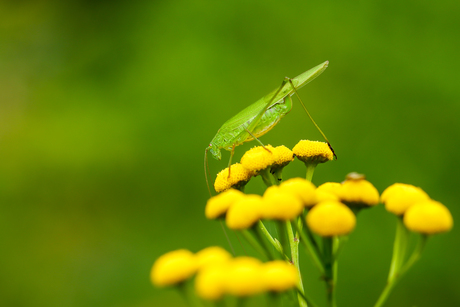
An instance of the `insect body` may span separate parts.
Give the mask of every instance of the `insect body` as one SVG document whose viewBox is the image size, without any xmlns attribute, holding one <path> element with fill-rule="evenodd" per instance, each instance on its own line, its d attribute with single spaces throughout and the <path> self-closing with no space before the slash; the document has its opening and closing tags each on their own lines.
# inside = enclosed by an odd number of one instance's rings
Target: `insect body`
<svg viewBox="0 0 460 307">
<path fill-rule="evenodd" d="M 231 151 L 229 166 L 230 166 L 235 147 L 245 142 L 255 139 L 260 143 L 257 138 L 263 135 L 272 129 L 292 108 L 292 101 L 291 96 L 297 94 L 297 90 L 304 86 L 322 73 L 327 67 L 329 62 L 328 61 L 316 66 L 296 77 L 292 79 L 288 78 L 284 79 L 280 87 L 244 109 L 240 112 L 225 122 L 205 150 L 205 164 L 207 160 L 207 152 L 210 151 L 212 156 L 217 160 L 221 160 L 221 149 L 225 149 Z M 302 102 L 301 103 L 310 118 L 326 140 L 325 136 L 313 120 Z"/>
</svg>

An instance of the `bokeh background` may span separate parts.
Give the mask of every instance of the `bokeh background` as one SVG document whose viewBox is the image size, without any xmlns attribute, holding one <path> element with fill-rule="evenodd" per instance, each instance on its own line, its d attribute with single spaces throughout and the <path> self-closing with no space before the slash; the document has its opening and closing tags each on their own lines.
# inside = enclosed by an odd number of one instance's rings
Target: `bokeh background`
<svg viewBox="0 0 460 307">
<path fill-rule="evenodd" d="M 459 59 L 460 2 L 454 1 L 179 1 L 1 1 L 0 12 L 0 306 L 185 306 L 180 296 L 174 290 L 153 288 L 149 281 L 149 271 L 155 259 L 167 251 L 184 247 L 195 251 L 214 244 L 229 248 L 218 223 L 204 219 L 203 211 L 208 196 L 204 178 L 203 157 L 205 148 L 223 122 L 279 85 L 284 76 L 293 77 L 326 60 L 331 62 L 324 74 L 300 91 L 302 99 L 335 148 L 339 160 L 317 167 L 313 182 L 318 185 L 327 181 L 340 181 L 351 171 L 363 172 L 380 192 L 396 181 L 423 187 L 431 197 L 444 203 L 459 221 L 458 197 L 460 112 Z M 357 226 L 341 256 L 338 291 L 338 306 L 372 306 L 383 287 L 388 270 L 396 219 L 380 206 L 360 213 Z M 459 230 L 455 226 L 452 232 L 433 237 L 421 259 L 396 287 L 387 306 L 460 306 Z M 291 147 L 301 139 L 322 140 L 296 101 L 292 112 L 261 140 L 266 143 Z M 318 302 L 323 302 L 324 289 L 310 261 L 305 257 L 306 288 Z M 296 160 L 285 169 L 286 177 L 304 176 L 304 165 Z M 229 153 L 224 151 L 222 161 L 209 161 L 213 175 L 226 166 Z M 261 193 L 264 185 L 257 177 L 247 187 L 248 192 Z M 236 148 L 236 160 L 255 142 Z"/>
</svg>

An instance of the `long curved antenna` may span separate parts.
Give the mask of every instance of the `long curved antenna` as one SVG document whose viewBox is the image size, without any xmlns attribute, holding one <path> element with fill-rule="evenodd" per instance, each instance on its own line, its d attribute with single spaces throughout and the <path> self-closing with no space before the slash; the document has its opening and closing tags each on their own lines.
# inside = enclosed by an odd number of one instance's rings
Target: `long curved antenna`
<svg viewBox="0 0 460 307">
<path fill-rule="evenodd" d="M 210 197 L 212 197 L 211 189 L 210 188 L 208 178 L 208 172 L 210 175 L 209 168 L 207 157 L 207 153 L 209 149 L 209 147 L 208 146 L 205 150 L 204 163 L 204 167 L 206 183 L 207 187 Z"/>
<path fill-rule="evenodd" d="M 321 134 L 327 143 L 332 152 L 336 160 L 337 158 L 337 154 L 336 156 L 335 152 L 330 143 L 325 135 L 313 119 L 309 112 L 303 103 L 293 83 L 291 78 L 287 78 L 289 82 L 293 88 L 294 91 L 303 108 L 314 125 Z"/>
</svg>

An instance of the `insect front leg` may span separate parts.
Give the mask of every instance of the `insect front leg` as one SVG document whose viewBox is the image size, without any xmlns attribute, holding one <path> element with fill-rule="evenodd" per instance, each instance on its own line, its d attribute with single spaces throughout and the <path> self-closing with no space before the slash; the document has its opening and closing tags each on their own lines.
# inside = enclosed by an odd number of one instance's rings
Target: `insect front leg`
<svg viewBox="0 0 460 307">
<path fill-rule="evenodd" d="M 226 178 L 230 178 L 231 170 L 231 164 L 234 153 L 234 150 L 236 146 L 237 145 L 233 144 L 230 156 L 228 167 L 228 177 Z"/>
</svg>

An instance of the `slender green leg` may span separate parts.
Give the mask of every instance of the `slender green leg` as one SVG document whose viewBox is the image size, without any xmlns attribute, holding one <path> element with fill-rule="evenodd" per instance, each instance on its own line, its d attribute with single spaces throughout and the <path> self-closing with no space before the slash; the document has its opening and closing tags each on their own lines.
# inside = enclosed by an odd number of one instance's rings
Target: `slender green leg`
<svg viewBox="0 0 460 307">
<path fill-rule="evenodd" d="M 232 159 L 234 154 L 234 150 L 236 145 L 235 144 L 232 146 L 232 150 L 230 156 L 228 168 L 228 177 L 226 178 L 230 178 L 231 166 Z"/>
<path fill-rule="evenodd" d="M 301 100 L 301 99 L 293 83 L 291 78 L 286 78 L 287 80 L 291 85 L 293 89 L 303 108 L 314 125 L 321 134 L 327 143 L 333 154 L 336 159 L 337 159 L 337 157 L 330 143 L 325 135 L 313 119 L 309 112 Z"/>
</svg>

